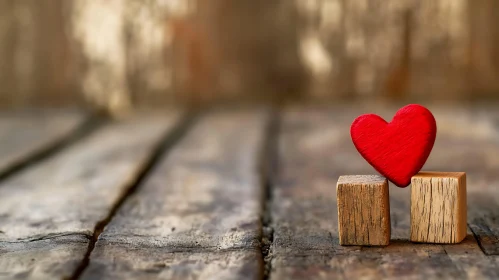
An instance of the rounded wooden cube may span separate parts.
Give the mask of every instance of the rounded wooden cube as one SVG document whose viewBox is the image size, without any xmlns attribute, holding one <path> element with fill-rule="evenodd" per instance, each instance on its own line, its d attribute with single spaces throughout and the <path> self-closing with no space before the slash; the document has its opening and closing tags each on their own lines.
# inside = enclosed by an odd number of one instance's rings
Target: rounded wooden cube
<svg viewBox="0 0 499 280">
<path fill-rule="evenodd" d="M 339 241 L 340 245 L 366 245 L 370 246 L 381 245 L 388 245 L 390 240 L 390 232 L 391 234 L 390 221 L 389 192 L 387 179 L 381 176 L 373 175 L 358 175 L 354 176 L 341 176 L 338 181 L 337 188 L 338 221 L 339 231 Z"/>
<path fill-rule="evenodd" d="M 466 237 L 467 229 L 467 210 L 466 187 L 466 174 L 463 172 L 421 172 L 411 178 L 411 231 L 410 240 L 414 242 L 435 243 L 459 243 Z"/>
</svg>

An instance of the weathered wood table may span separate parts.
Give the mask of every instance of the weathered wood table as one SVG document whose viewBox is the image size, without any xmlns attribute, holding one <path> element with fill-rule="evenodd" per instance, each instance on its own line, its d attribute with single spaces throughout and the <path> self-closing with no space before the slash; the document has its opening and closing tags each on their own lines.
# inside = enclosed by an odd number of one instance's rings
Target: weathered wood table
<svg viewBox="0 0 499 280">
<path fill-rule="evenodd" d="M 291 107 L 276 111 L 258 108 L 212 110 L 193 116 L 179 112 L 160 114 L 139 114 L 126 120 L 106 121 L 77 113 L 60 112 L 0 113 L 0 279 L 337 279 L 499 279 L 499 112 L 496 106 L 470 108 L 430 106 L 437 119 L 438 127 L 437 141 L 424 170 L 465 171 L 468 175 L 468 237 L 459 245 L 414 244 L 408 241 L 410 224 L 409 202 L 410 190 L 390 186 L 392 241 L 388 247 L 339 247 L 335 187 L 338 176 L 348 174 L 374 174 L 373 170 L 355 150 L 349 136 L 349 125 L 356 116 L 369 111 L 390 119 L 398 107 L 388 106 L 367 107 L 350 105 L 329 107 Z"/>
</svg>

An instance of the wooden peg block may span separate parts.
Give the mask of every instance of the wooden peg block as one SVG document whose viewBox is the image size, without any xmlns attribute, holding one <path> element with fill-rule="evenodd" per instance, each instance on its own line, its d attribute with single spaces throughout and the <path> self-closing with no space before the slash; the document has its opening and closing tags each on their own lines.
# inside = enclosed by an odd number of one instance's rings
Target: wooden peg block
<svg viewBox="0 0 499 280">
<path fill-rule="evenodd" d="M 338 223 L 339 227 L 339 241 L 340 245 L 388 245 L 390 238 L 390 218 L 389 195 L 388 182 L 386 178 L 375 175 L 359 175 L 355 176 L 340 176 L 337 185 Z"/>
<path fill-rule="evenodd" d="M 467 210 L 466 187 L 466 174 L 462 172 L 421 172 L 411 178 L 411 231 L 410 240 L 414 242 L 437 243 L 459 243 L 466 237 L 467 229 Z"/>
</svg>

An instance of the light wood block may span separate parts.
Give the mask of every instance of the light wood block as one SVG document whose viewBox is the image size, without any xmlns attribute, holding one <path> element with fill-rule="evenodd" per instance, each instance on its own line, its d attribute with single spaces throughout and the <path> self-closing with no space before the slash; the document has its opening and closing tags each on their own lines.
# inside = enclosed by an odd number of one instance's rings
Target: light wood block
<svg viewBox="0 0 499 280">
<path fill-rule="evenodd" d="M 340 176 L 337 186 L 338 223 L 339 229 L 339 241 L 340 245 L 388 245 L 390 238 L 390 217 L 389 194 L 388 182 L 385 177 L 374 175 L 357 175 L 353 176 Z"/>
<path fill-rule="evenodd" d="M 466 237 L 467 227 L 467 210 L 466 187 L 466 173 L 462 172 L 422 172 L 412 177 L 411 198 L 411 233 L 410 240 L 414 242 L 437 243 L 459 243 Z"/>
</svg>

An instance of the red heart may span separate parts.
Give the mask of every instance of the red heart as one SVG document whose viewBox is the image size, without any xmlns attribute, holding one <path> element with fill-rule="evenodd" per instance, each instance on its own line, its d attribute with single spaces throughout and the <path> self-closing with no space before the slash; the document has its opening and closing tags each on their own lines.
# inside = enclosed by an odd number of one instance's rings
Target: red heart
<svg viewBox="0 0 499 280">
<path fill-rule="evenodd" d="M 436 136 L 436 124 L 435 119 L 431 112 L 423 106 L 412 104 L 404 107 L 397 111 L 392 121 L 388 123 L 383 119 L 377 115 L 371 114 L 362 115 L 355 119 L 351 126 L 351 135 L 354 145 L 363 157 L 381 174 L 387 178 L 399 187 L 403 188 L 409 186 L 412 176 L 419 172 L 425 163 L 433 147 Z"/>
</svg>

